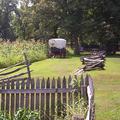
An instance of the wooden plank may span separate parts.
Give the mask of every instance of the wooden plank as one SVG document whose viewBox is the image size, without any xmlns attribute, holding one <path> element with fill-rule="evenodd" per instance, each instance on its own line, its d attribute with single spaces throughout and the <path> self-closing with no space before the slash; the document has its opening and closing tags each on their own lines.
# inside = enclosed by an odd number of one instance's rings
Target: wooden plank
<svg viewBox="0 0 120 120">
<path fill-rule="evenodd" d="M 3 92 L 1 95 L 1 111 L 4 111 L 5 101 L 5 94 Z M 5 88 L 5 85 L 3 80 L 2 85 L 2 90 L 6 89 Z"/>
<path fill-rule="evenodd" d="M 89 74 L 87 80 L 88 78 L 88 80 L 91 93 L 91 94 L 94 98 L 94 88 L 93 81 L 90 75 Z"/>
<path fill-rule="evenodd" d="M 75 105 L 77 101 L 78 103 L 79 98 L 78 97 L 79 93 L 78 95 L 78 91 L 74 91 L 74 103 Z M 78 82 L 79 84 L 78 79 L 76 75 L 76 80 L 75 78 L 76 84 L 74 86 L 75 89 L 78 89 L 78 85 L 79 87 Z"/>
<path fill-rule="evenodd" d="M 11 74 L 19 71 L 27 67 L 25 66 L 21 66 L 23 67 L 17 68 L 16 69 L 9 72 L 4 73 L 0 74 L 0 76 L 3 76 Z"/>
<path fill-rule="evenodd" d="M 19 108 L 19 93 L 17 93 L 16 96 L 16 112 Z M 20 88 L 20 82 L 18 80 L 16 83 L 16 90 L 19 90 Z"/>
<path fill-rule="evenodd" d="M 36 110 L 39 110 L 40 102 L 39 104 L 40 101 L 39 96 L 40 98 L 40 94 L 38 93 L 36 93 Z M 40 89 L 40 82 L 39 78 L 37 78 L 36 85 L 36 89 Z"/>
<path fill-rule="evenodd" d="M 88 101 L 88 106 L 89 110 L 88 108 L 88 114 L 86 115 L 90 118 L 88 119 L 94 120 L 95 118 L 95 110 L 94 106 L 95 108 L 94 104 L 95 106 L 94 101 L 94 92 L 93 81 L 91 77 L 89 76 L 91 75 L 87 75 L 86 78 L 88 81 L 88 86 L 87 91 L 88 95 L 88 99 L 89 103 Z"/>
<path fill-rule="evenodd" d="M 14 65 L 12 65 L 8 67 L 1 70 L 0 69 L 0 73 L 1 73 L 7 70 L 20 65 L 22 65 L 26 62 L 21 62 L 19 63 L 18 63 Z"/>
<path fill-rule="evenodd" d="M 28 72 L 22 72 L 24 73 L 20 73 L 12 76 L 8 76 L 7 78 L 0 79 L 0 81 L 6 80 L 9 79 L 14 79 L 14 78 L 22 76 L 28 74 Z"/>
<path fill-rule="evenodd" d="M 15 111 L 15 100 L 14 102 L 15 98 L 15 94 L 13 92 L 11 95 L 11 108 L 10 106 L 11 110 L 11 114 L 13 115 Z M 11 84 L 11 89 L 14 89 L 14 81 L 12 81 Z"/>
<path fill-rule="evenodd" d="M 61 116 L 61 104 L 62 106 L 61 101 L 61 93 L 58 93 L 57 96 L 57 115 L 60 116 Z M 58 77 L 57 84 L 57 88 L 61 88 L 61 82 L 60 77 Z"/>
<path fill-rule="evenodd" d="M 20 107 L 23 108 L 24 108 L 24 93 L 21 93 L 20 103 Z M 25 88 L 25 83 L 24 79 L 21 83 L 21 90 L 24 90 Z"/>
<path fill-rule="evenodd" d="M 54 120 L 55 110 L 55 93 L 52 93 L 51 96 L 51 120 Z M 55 79 L 53 78 L 52 82 L 52 86 L 51 86 L 54 90 L 55 88 Z"/>
<path fill-rule="evenodd" d="M 34 110 L 34 93 L 31 93 L 31 110 Z M 31 89 L 33 89 L 34 91 L 35 87 L 34 79 L 31 79 Z"/>
<path fill-rule="evenodd" d="M 6 94 L 6 110 L 9 114 L 10 104 L 10 94 L 8 94 L 10 93 Z M 8 79 L 7 84 L 7 90 L 11 89 L 10 88 L 10 81 Z"/>
<path fill-rule="evenodd" d="M 83 77 L 81 80 L 80 85 L 80 98 L 85 98 L 83 99 L 87 102 L 88 101 L 87 88 L 88 83 L 87 82 L 86 78 Z"/>
<path fill-rule="evenodd" d="M 41 93 L 41 119 L 44 120 L 45 116 L 45 94 L 43 93 Z M 44 89 L 45 89 L 45 82 L 44 77 L 41 84 L 41 88 Z"/>
<path fill-rule="evenodd" d="M 46 93 L 46 114 L 45 119 L 48 120 L 49 120 L 50 116 L 49 117 L 50 105 L 49 107 L 50 103 L 50 93 Z M 47 81 L 46 85 L 46 89 L 49 88 L 50 88 L 50 78 L 48 78 Z"/>
<path fill-rule="evenodd" d="M 63 116 L 67 115 L 66 114 L 66 93 L 63 93 L 63 107 L 62 112 L 63 110 Z M 65 77 L 63 79 L 62 86 L 65 90 L 66 86 L 67 81 Z"/>
<path fill-rule="evenodd" d="M 30 98 L 30 97 L 29 93 L 26 93 L 26 101 L 25 105 L 27 109 L 29 108 Z M 28 90 L 29 92 L 30 87 L 30 83 L 29 78 L 26 83 L 26 90 Z"/>
<path fill-rule="evenodd" d="M 72 92 L 69 92 L 68 95 L 68 104 L 71 105 L 72 105 L 73 97 L 72 96 Z M 68 88 L 72 89 L 72 78 L 73 77 L 69 76 L 68 83 Z"/>
</svg>

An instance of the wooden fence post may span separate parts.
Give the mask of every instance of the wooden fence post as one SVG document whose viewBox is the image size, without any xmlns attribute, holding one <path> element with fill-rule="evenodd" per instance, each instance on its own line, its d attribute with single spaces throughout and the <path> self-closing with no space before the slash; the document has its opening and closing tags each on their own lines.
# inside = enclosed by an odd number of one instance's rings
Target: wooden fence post
<svg viewBox="0 0 120 120">
<path fill-rule="evenodd" d="M 27 68 L 28 75 L 28 79 L 31 80 L 31 74 L 30 67 L 29 69 L 30 64 L 27 58 L 27 56 L 24 52 L 25 63 Z"/>
</svg>

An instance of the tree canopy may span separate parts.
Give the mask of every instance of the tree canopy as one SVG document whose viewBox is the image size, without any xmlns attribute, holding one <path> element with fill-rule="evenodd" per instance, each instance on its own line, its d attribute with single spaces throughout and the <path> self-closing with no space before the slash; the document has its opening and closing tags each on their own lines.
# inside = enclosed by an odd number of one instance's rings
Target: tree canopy
<svg viewBox="0 0 120 120">
<path fill-rule="evenodd" d="M 79 54 L 79 49 L 81 45 L 88 44 L 95 44 L 106 50 L 111 53 L 115 53 L 120 37 L 120 1 L 118 0 L 0 0 L 0 37 L 4 39 L 7 39 L 14 40 L 18 38 L 24 39 L 26 40 L 33 39 L 37 40 L 41 39 L 45 39 L 61 37 L 65 38 L 70 42 L 71 46 L 75 48 L 75 54 Z"/>
</svg>

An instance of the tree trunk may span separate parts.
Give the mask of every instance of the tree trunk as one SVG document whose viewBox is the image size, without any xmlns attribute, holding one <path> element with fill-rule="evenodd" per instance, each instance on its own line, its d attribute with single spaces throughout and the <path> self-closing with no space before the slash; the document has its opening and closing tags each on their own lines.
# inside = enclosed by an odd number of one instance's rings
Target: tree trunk
<svg viewBox="0 0 120 120">
<path fill-rule="evenodd" d="M 80 45 L 78 37 L 76 34 L 73 34 L 74 46 L 74 53 L 75 55 L 79 55 L 80 53 Z"/>
<path fill-rule="evenodd" d="M 56 27 L 55 25 L 53 29 L 53 33 L 52 37 L 54 38 L 58 38 L 58 33 L 57 32 L 58 28 L 57 24 Z"/>
</svg>

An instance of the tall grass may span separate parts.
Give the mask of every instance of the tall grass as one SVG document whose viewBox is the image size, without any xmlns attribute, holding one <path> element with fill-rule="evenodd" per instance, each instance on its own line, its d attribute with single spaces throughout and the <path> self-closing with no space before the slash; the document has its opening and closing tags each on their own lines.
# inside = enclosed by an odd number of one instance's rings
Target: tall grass
<svg viewBox="0 0 120 120">
<path fill-rule="evenodd" d="M 47 46 L 44 44 L 39 42 L 31 41 L 23 41 L 19 42 L 21 41 L 12 42 L 12 43 L 8 41 L 6 42 L 0 42 L 0 68 L 6 67 L 13 64 L 23 61 L 23 53 L 24 51 L 27 55 L 31 63 L 32 62 L 39 61 L 47 58 Z"/>
<path fill-rule="evenodd" d="M 64 108 L 63 111 L 61 111 L 61 116 L 56 116 L 57 120 L 72 120 L 72 117 L 77 115 L 78 116 L 82 117 L 80 118 L 85 118 L 87 113 L 87 105 L 85 101 L 83 100 L 85 99 L 79 99 L 81 100 L 77 100 L 76 103 L 75 101 L 73 105 L 69 105 L 67 104 L 62 106 L 66 106 L 64 107 L 67 108 L 65 113 Z"/>
</svg>

